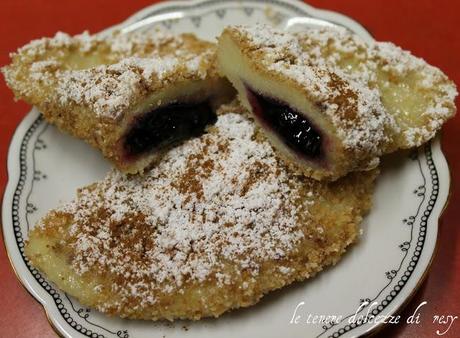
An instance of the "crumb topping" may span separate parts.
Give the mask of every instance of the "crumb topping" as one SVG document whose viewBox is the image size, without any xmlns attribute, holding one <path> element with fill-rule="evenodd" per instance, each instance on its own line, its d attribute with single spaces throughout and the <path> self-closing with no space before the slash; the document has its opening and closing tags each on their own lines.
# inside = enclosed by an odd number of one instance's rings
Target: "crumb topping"
<svg viewBox="0 0 460 338">
<path fill-rule="evenodd" d="M 42 100 L 46 102 L 58 102 L 64 107 L 73 104 L 84 106 L 100 117 L 118 119 L 124 110 L 142 101 L 148 94 L 178 81 L 193 80 L 201 80 L 212 76 L 216 76 L 213 63 L 215 46 L 211 43 L 200 40 L 191 34 L 173 35 L 160 30 L 123 34 L 113 33 L 107 37 L 85 33 L 73 37 L 63 33 L 58 33 L 52 38 L 45 38 L 33 41 L 12 54 L 13 64 L 2 68 L 6 81 L 19 97 L 33 97 L 35 92 L 42 91 L 43 96 Z M 28 77 L 35 81 L 27 81 Z"/>
<path fill-rule="evenodd" d="M 211 57 L 211 54 L 199 56 L 191 55 L 185 58 L 178 56 L 170 56 L 150 58 L 129 57 L 116 64 L 100 66 L 86 70 L 75 70 L 63 72 L 57 76 L 58 80 L 57 93 L 62 105 L 74 104 L 88 106 L 98 115 L 111 117 L 117 119 L 128 109 L 138 103 L 145 97 L 170 83 L 187 80 L 204 80 L 207 76 L 206 65 L 202 65 L 203 57 Z"/>
<path fill-rule="evenodd" d="M 385 108 L 395 118 L 398 128 L 393 132 L 402 134 L 401 146 L 406 147 L 418 146 L 432 138 L 446 120 L 454 115 L 456 110 L 454 101 L 458 94 L 454 83 L 449 80 L 439 69 L 428 64 L 424 60 L 413 55 L 390 42 L 376 42 L 368 44 L 358 36 L 343 28 L 311 28 L 295 34 L 303 52 L 307 54 L 308 62 L 315 65 L 325 65 L 339 68 L 348 75 L 359 78 L 368 83 L 370 87 L 379 89 Z"/>
<path fill-rule="evenodd" d="M 315 105 L 319 107 L 321 113 L 331 121 L 345 147 L 352 150 L 377 156 L 381 149 L 382 144 L 389 141 L 385 131 L 388 125 L 393 125 L 394 121 L 383 107 L 378 90 L 369 87 L 362 79 L 350 76 L 339 68 L 323 64 L 312 65 L 308 54 L 304 52 L 296 36 L 288 32 L 280 31 L 265 25 L 256 25 L 252 26 L 235 26 L 227 30 L 236 37 L 243 46 L 245 52 L 252 55 L 252 59 L 266 69 L 291 80 L 302 88 Z"/>
<path fill-rule="evenodd" d="M 98 273 L 109 272 L 116 276 L 113 291 L 125 293 L 127 297 L 137 297 L 145 302 L 155 289 L 167 293 L 178 289 L 189 281 L 204 281 L 210 279 L 221 285 L 229 282 L 229 273 L 224 267 L 225 262 L 231 262 L 239 272 L 246 271 L 255 276 L 263 261 L 282 259 L 303 238 L 309 206 L 315 197 L 313 192 L 302 192 L 293 185 L 293 177 L 278 160 L 268 142 L 257 140 L 253 123 L 241 114 L 225 113 L 220 115 L 216 124 L 208 133 L 169 151 L 161 163 L 143 177 L 126 175 L 114 170 L 101 182 L 80 191 L 77 199 L 59 211 L 73 216 L 73 222 L 66 241 L 73 249 L 71 264 L 78 273 L 83 274 L 91 270 Z"/>
</svg>

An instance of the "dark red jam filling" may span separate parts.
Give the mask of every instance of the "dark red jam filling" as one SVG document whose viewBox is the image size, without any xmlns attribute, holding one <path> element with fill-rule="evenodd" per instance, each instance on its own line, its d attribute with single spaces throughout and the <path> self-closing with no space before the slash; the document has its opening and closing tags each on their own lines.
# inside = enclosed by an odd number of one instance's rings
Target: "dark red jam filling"
<svg viewBox="0 0 460 338">
<path fill-rule="evenodd" d="M 217 117 L 211 107 L 208 101 L 197 103 L 176 103 L 155 109 L 142 115 L 135 119 L 130 129 L 124 137 L 123 146 L 125 154 L 128 158 L 133 158 L 151 151 L 159 149 L 184 140 L 201 135 L 207 125 L 213 124 L 217 121 Z"/>
<path fill-rule="evenodd" d="M 318 129 L 314 127 L 310 121 L 302 115 L 290 107 L 285 103 L 258 93 L 246 86 L 249 101 L 256 116 L 264 125 L 272 130 L 286 145 L 297 153 L 311 159 L 322 159 L 324 155 L 322 135 Z"/>
</svg>

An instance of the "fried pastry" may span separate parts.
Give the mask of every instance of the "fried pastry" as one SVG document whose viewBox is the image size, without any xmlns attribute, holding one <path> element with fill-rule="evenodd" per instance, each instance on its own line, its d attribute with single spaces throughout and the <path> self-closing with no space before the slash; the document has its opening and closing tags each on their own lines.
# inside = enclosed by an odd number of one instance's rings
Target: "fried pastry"
<svg viewBox="0 0 460 338">
<path fill-rule="evenodd" d="M 104 180 L 79 190 L 77 199 L 51 212 L 42 219 L 30 233 L 26 246 L 26 253 L 31 263 L 41 271 L 62 290 L 75 297 L 83 304 L 108 314 L 129 318 L 154 320 L 195 319 L 212 316 L 216 317 L 229 310 L 254 304 L 270 291 L 311 277 L 326 267 L 336 263 L 349 245 L 357 239 L 363 215 L 369 210 L 376 170 L 351 175 L 332 183 L 319 182 L 294 173 L 275 154 L 270 144 L 250 120 L 235 107 L 224 106 L 218 115 L 217 123 L 206 134 L 188 141 L 168 151 L 160 163 L 143 176 L 125 175 L 113 169 Z"/>
<path fill-rule="evenodd" d="M 218 58 L 220 72 L 229 79 L 237 90 L 242 104 L 248 108 L 281 156 L 298 171 L 317 179 L 334 180 L 352 171 L 368 170 L 377 166 L 381 155 L 403 148 L 415 147 L 429 140 L 447 119 L 455 114 L 454 98 L 457 94 L 455 86 L 440 70 L 389 43 L 376 43 L 368 45 L 351 33 L 309 30 L 294 34 L 261 25 L 249 26 L 235 26 L 226 28 L 219 39 Z"/>
<path fill-rule="evenodd" d="M 369 44 L 357 35 L 344 28 L 311 28 L 295 34 L 302 49 L 307 55 L 310 64 L 325 64 L 330 67 L 337 67 L 350 75 L 364 79 L 370 87 L 378 89 L 384 107 L 395 120 L 397 127 L 391 136 L 391 143 L 386 145 L 385 153 L 401 149 L 417 147 L 434 137 L 445 121 L 453 116 L 456 112 L 455 99 L 458 94 L 454 83 L 439 69 L 428 64 L 424 60 L 413 55 L 390 42 L 377 42 Z"/>
<path fill-rule="evenodd" d="M 215 45 L 197 38 L 191 34 L 173 35 L 157 30 L 126 34 L 113 33 L 107 37 L 91 36 L 86 33 L 73 37 L 60 32 L 53 38 L 45 38 L 31 42 L 12 54 L 12 64 L 3 68 L 6 81 L 17 97 L 38 107 L 47 121 L 100 149 L 103 155 L 114 163 L 117 168 L 127 173 L 141 172 L 150 164 L 159 159 L 166 148 L 189 137 L 198 135 L 209 125 L 216 121 L 215 108 L 229 93 L 230 85 L 217 75 L 214 64 L 215 56 Z"/>
</svg>

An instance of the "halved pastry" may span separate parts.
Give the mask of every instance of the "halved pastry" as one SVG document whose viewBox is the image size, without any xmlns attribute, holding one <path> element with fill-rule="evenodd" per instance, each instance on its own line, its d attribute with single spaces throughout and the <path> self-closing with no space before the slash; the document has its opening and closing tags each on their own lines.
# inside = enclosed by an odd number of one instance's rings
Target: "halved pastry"
<svg viewBox="0 0 460 338">
<path fill-rule="evenodd" d="M 433 138 L 446 120 L 454 116 L 456 112 L 455 99 L 458 94 L 455 84 L 439 69 L 426 63 L 423 59 L 416 57 L 390 42 L 376 42 L 368 44 L 357 35 L 344 28 L 337 28 L 307 29 L 294 34 L 302 49 L 307 55 L 308 63 L 319 65 L 323 64 L 341 69 L 349 75 L 361 78 L 367 82 L 370 87 L 378 89 L 384 107 L 394 119 L 398 128 L 394 132 L 391 138 L 392 142 L 386 146 L 385 153 L 401 148 L 409 148 L 419 146 Z"/>
<path fill-rule="evenodd" d="M 80 190 L 75 201 L 48 213 L 30 233 L 25 249 L 30 262 L 63 290 L 84 304 L 111 315 L 149 320 L 186 318 L 194 320 L 210 316 L 216 317 L 229 310 L 254 304 L 266 293 L 294 282 L 310 278 L 327 266 L 336 263 L 349 245 L 357 239 L 363 215 L 369 210 L 376 170 L 350 176 L 328 184 L 294 174 L 276 156 L 270 144 L 255 128 L 254 123 L 242 114 L 239 108 L 224 107 L 210 132 L 170 150 L 159 164 L 144 176 L 129 176 L 114 170 L 103 180 Z"/>
<path fill-rule="evenodd" d="M 261 25 L 227 27 L 219 39 L 218 58 L 220 72 L 230 80 L 238 91 L 240 100 L 250 111 L 280 154 L 287 162 L 303 174 L 318 179 L 334 180 L 352 171 L 368 170 L 377 166 L 381 155 L 401 148 L 419 145 L 432 137 L 446 119 L 455 113 L 454 99 L 456 94 L 455 87 L 442 72 L 393 46 L 382 44 L 379 48 L 360 44 L 360 51 L 367 50 L 370 55 L 366 62 L 375 62 L 375 67 L 360 68 L 363 57 L 343 48 L 343 55 L 335 51 L 342 40 L 338 34 L 333 45 L 327 37 L 309 38 L 309 32 L 293 34 Z M 373 71 L 383 74 L 379 86 L 375 85 Z M 394 70 L 399 68 L 402 75 L 397 78 L 390 69 Z M 412 77 L 405 77 L 405 71 L 411 69 Z M 426 79 L 423 84 L 417 84 L 417 79 Z M 398 66 L 398 57 L 405 61 Z M 349 65 L 355 65 L 352 72 Z M 417 64 L 417 69 L 409 67 Z"/>
<path fill-rule="evenodd" d="M 121 170 L 127 173 L 137 173 L 159 158 L 165 149 L 172 144 L 201 133 L 209 125 L 216 121 L 215 106 L 229 94 L 230 87 L 225 80 L 218 76 L 214 66 L 215 54 L 215 44 L 201 40 L 189 33 L 176 36 L 155 30 L 137 33 L 124 34 L 114 33 L 107 37 L 91 36 L 86 33 L 72 37 L 60 32 L 53 38 L 45 38 L 31 42 L 12 55 L 12 64 L 2 69 L 7 83 L 16 96 L 38 107 L 47 121 L 95 146 Z"/>
</svg>

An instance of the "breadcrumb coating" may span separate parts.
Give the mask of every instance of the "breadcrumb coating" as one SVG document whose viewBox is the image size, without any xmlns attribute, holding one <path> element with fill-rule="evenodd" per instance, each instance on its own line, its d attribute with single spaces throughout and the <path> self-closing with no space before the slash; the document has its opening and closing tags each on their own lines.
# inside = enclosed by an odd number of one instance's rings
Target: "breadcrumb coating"
<svg viewBox="0 0 460 338">
<path fill-rule="evenodd" d="M 384 107 L 395 120 L 398 128 L 394 130 L 391 138 L 392 142 L 386 145 L 385 153 L 394 151 L 401 148 L 410 148 L 419 146 L 431 139 L 447 120 L 456 114 L 455 98 L 458 94 L 455 84 L 438 68 L 430 65 L 424 60 L 413 55 L 390 42 L 376 42 L 368 44 L 357 35 L 343 28 L 335 28 L 309 29 L 295 34 L 303 51 L 308 54 L 308 61 L 313 64 L 324 64 L 338 68 L 352 76 L 361 78 L 367 82 L 370 87 L 378 89 Z"/>
<path fill-rule="evenodd" d="M 289 33 L 264 25 L 248 26 L 230 26 L 225 29 L 219 40 L 218 57 L 220 72 L 229 78 L 238 91 L 240 100 L 249 111 L 253 110 L 247 91 L 248 86 L 260 94 L 275 99 L 302 114 L 319 129 L 326 140 L 324 145 L 326 154 L 326 161 L 319 163 L 304 157 L 292 150 L 278 135 L 256 118 L 256 122 L 261 126 L 279 153 L 293 168 L 306 175 L 321 180 L 334 180 L 350 172 L 368 170 L 377 166 L 382 155 L 404 148 L 419 146 L 432 138 L 446 120 L 454 115 L 456 110 L 454 102 L 457 93 L 455 85 L 438 69 L 391 44 L 378 42 L 369 45 L 349 31 L 337 29 L 308 29 L 299 33 Z"/>
<path fill-rule="evenodd" d="M 174 35 L 158 30 L 125 34 L 113 33 L 107 37 L 85 33 L 73 37 L 63 33 L 57 33 L 55 37 L 35 40 L 11 54 L 12 63 L 2 69 L 7 84 L 13 91 L 18 99 L 22 99 L 38 108 L 48 122 L 54 124 L 60 129 L 86 141 L 97 148 L 121 170 L 131 173 L 138 172 L 160 157 L 160 153 L 149 154 L 134 162 L 125 162 L 120 147 L 120 140 L 126 133 L 135 117 L 169 103 L 194 98 L 214 100 L 227 88 L 226 82 L 217 75 L 214 63 L 215 57 L 215 45 L 197 38 L 192 34 Z"/>
<path fill-rule="evenodd" d="M 129 176 L 113 171 L 103 180 L 80 190 L 75 201 L 48 213 L 30 233 L 26 246 L 26 253 L 31 262 L 64 291 L 77 298 L 83 304 L 109 314 L 128 318 L 153 320 L 198 319 L 205 317 L 217 317 L 226 311 L 255 304 L 268 292 L 311 277 L 327 266 L 337 263 L 349 245 L 357 239 L 362 218 L 369 211 L 376 170 L 348 176 L 334 183 L 319 182 L 293 173 L 277 157 L 270 144 L 250 120 L 240 112 L 241 108 L 224 106 L 216 123 L 207 134 L 187 142 L 168 152 L 161 163 L 145 176 Z"/>
</svg>

